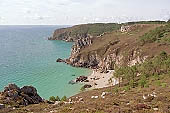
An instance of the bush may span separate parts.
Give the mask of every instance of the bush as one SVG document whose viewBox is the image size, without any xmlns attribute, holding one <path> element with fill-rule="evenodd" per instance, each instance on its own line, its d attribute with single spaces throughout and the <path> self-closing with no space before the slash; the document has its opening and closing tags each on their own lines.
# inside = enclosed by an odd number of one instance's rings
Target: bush
<svg viewBox="0 0 170 113">
<path fill-rule="evenodd" d="M 55 97 L 53 96 L 52 96 L 48 99 L 51 101 L 56 101 Z"/>
<path fill-rule="evenodd" d="M 161 86 L 161 81 L 158 80 L 154 83 L 158 86 Z"/>
<path fill-rule="evenodd" d="M 129 91 L 130 90 L 130 86 L 128 85 L 123 88 L 125 91 Z"/>
<path fill-rule="evenodd" d="M 83 85 L 80 89 L 80 91 L 83 91 L 81 92 L 85 91 L 85 87 Z"/>
<path fill-rule="evenodd" d="M 164 89 L 167 85 L 167 83 L 162 83 L 161 85 Z"/>
<path fill-rule="evenodd" d="M 56 96 L 56 101 L 60 101 L 60 100 L 59 96 Z"/>
<path fill-rule="evenodd" d="M 146 43 L 159 42 L 169 43 L 169 38 L 166 36 L 170 36 L 168 35 L 170 32 L 170 24 L 166 24 L 168 25 L 158 27 L 153 30 L 149 31 L 151 32 L 146 33 L 142 36 L 140 37 L 140 41 L 142 45 Z"/>
<path fill-rule="evenodd" d="M 66 101 L 67 99 L 66 95 L 65 97 L 64 95 L 61 99 L 61 101 Z"/>
<path fill-rule="evenodd" d="M 162 86 L 164 87 L 167 85 L 165 84 L 161 84 L 160 80 L 164 78 L 165 75 L 170 75 L 170 57 L 166 52 L 162 51 L 159 55 L 151 59 L 145 61 L 144 63 L 134 66 L 131 67 L 125 66 L 118 68 L 115 69 L 115 71 L 114 76 L 118 78 L 123 82 L 125 81 L 125 84 L 127 81 L 128 86 L 124 89 L 128 89 L 128 87 L 132 88 L 138 86 L 138 84 L 141 88 L 145 87 L 149 87 L 149 81 L 151 80 L 156 82 L 154 83 L 158 86 Z M 141 74 L 140 75 L 138 78 L 137 74 Z"/>
<path fill-rule="evenodd" d="M 114 90 L 115 93 L 118 93 L 119 91 L 118 87 L 115 87 Z"/>
<path fill-rule="evenodd" d="M 146 85 L 147 81 L 146 80 L 146 76 L 145 75 L 141 75 L 141 79 L 139 80 L 139 84 L 142 88 Z"/>
</svg>

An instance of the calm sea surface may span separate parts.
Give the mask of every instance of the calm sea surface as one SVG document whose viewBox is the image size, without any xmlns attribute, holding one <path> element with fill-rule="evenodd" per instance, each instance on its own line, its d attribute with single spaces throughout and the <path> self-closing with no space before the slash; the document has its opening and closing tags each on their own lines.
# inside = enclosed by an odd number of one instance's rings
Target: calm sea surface
<svg viewBox="0 0 170 113">
<path fill-rule="evenodd" d="M 54 30 L 63 26 L 0 26 L 0 91 L 9 83 L 14 83 L 21 87 L 25 85 L 31 85 L 37 88 L 38 92 L 43 98 L 47 99 L 51 96 L 59 96 L 61 97 L 65 95 L 68 96 L 72 96 L 80 91 L 81 84 L 72 85 L 68 84 L 69 81 L 76 78 L 78 76 L 83 75 L 87 75 L 91 72 L 88 69 L 76 68 L 70 66 L 62 63 L 56 63 L 56 58 L 65 58 L 69 57 L 71 51 L 71 47 L 73 43 L 68 43 L 61 41 L 50 41 L 46 38 L 51 35 Z M 75 74 L 77 76 L 71 76 Z"/>
</svg>

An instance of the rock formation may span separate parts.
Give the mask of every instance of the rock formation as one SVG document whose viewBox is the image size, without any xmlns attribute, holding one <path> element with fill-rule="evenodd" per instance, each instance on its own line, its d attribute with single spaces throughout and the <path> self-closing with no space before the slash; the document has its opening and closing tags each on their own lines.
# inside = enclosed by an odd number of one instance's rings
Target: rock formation
<svg viewBox="0 0 170 113">
<path fill-rule="evenodd" d="M 57 62 L 63 62 L 71 65 L 77 67 L 83 67 L 87 68 L 98 69 L 102 71 L 100 72 L 107 72 L 107 70 L 111 70 L 124 65 L 132 66 L 136 64 L 139 64 L 145 61 L 147 58 L 152 56 L 148 50 L 143 47 L 136 41 L 139 36 L 135 34 L 133 34 L 137 37 L 130 36 L 131 33 L 137 33 L 135 32 L 142 33 L 139 35 L 141 35 L 156 27 L 152 27 L 152 25 L 139 24 L 135 24 L 133 25 L 122 26 L 119 30 L 115 31 L 112 33 L 107 32 L 103 32 L 97 36 L 89 34 L 87 33 L 89 32 L 79 32 L 83 29 L 80 27 L 77 33 L 73 35 L 71 35 L 75 29 L 71 30 L 69 30 L 73 28 L 67 28 L 56 30 L 53 35 L 52 39 L 68 41 L 74 41 L 74 43 L 71 49 L 71 54 L 69 58 L 67 59 L 57 59 Z M 99 40 L 104 40 L 102 41 L 108 40 L 106 44 L 106 42 L 101 46 L 99 45 L 103 42 L 99 42 Z M 148 29 L 144 32 L 143 33 L 143 29 Z M 121 32 L 128 32 L 127 34 Z M 110 36 L 110 39 L 106 39 L 109 38 Z M 92 48 L 95 47 L 95 49 Z M 90 48 L 90 50 L 87 49 Z M 122 37 L 124 38 L 119 38 Z"/>
<path fill-rule="evenodd" d="M 15 107 L 19 107 L 21 105 L 28 106 L 26 105 L 33 104 L 38 104 L 44 101 L 43 100 L 37 93 L 37 91 L 34 87 L 30 86 L 25 86 L 21 88 L 20 89 L 17 85 L 13 84 L 9 84 L 8 86 L 4 88 L 4 91 L 0 93 L 1 99 L 0 97 L 0 102 L 3 102 L 0 104 L 10 105 Z"/>
</svg>

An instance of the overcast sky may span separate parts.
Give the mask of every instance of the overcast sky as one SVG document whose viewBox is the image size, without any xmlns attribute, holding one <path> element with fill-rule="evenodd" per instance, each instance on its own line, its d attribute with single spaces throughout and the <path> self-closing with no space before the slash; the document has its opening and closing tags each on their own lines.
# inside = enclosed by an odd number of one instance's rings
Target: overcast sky
<svg viewBox="0 0 170 113">
<path fill-rule="evenodd" d="M 40 25 L 48 24 L 61 25 L 70 25 L 86 23 L 103 22 L 124 22 L 128 21 L 147 20 L 167 20 L 170 16 L 170 0 L 0 0 L 0 25 L 35 25 L 33 24 Z"/>
</svg>

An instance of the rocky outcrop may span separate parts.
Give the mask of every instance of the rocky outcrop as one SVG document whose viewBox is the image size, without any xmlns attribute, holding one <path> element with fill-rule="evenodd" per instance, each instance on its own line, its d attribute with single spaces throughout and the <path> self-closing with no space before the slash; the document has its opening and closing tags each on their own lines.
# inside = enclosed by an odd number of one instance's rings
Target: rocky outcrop
<svg viewBox="0 0 170 113">
<path fill-rule="evenodd" d="M 138 42 L 136 41 L 139 36 L 137 35 L 139 34 L 133 34 L 137 37 L 135 37 L 130 33 L 136 32 L 143 34 L 148 30 L 151 29 L 149 25 L 139 24 L 135 25 L 123 26 L 120 29 L 112 33 L 107 32 L 103 32 L 99 35 L 98 36 L 94 36 L 85 32 L 81 33 L 82 28 L 80 27 L 75 30 L 80 31 L 76 34 L 74 34 L 75 29 L 71 31 L 71 28 L 65 29 L 56 30 L 53 36 L 53 39 L 69 41 L 74 41 L 74 43 L 71 49 L 71 54 L 69 58 L 67 59 L 57 59 L 57 62 L 63 62 L 71 65 L 77 67 L 83 67 L 87 68 L 98 69 L 102 71 L 100 72 L 107 72 L 108 70 L 112 70 L 116 67 L 125 66 L 132 66 L 136 64 L 139 64 L 143 62 L 149 57 L 151 56 L 147 49 L 144 47 L 140 46 Z M 100 43 L 100 39 L 101 40 L 105 41 Z M 147 29 L 146 31 L 142 31 L 143 29 Z M 121 33 L 123 32 L 129 32 L 127 33 Z M 99 45 L 101 44 L 102 46 Z M 95 49 L 92 48 L 94 47 Z"/>
<path fill-rule="evenodd" d="M 82 67 L 97 69 L 100 69 L 102 73 L 103 72 L 107 72 L 107 70 L 111 70 L 115 69 L 116 66 L 120 67 L 121 66 L 125 65 L 132 66 L 136 64 L 139 64 L 145 61 L 147 57 L 148 56 L 142 56 L 140 50 L 131 50 L 131 52 L 132 54 L 127 55 L 127 56 L 123 54 L 120 50 L 120 48 L 114 48 L 116 49 L 112 50 L 112 53 L 107 55 L 108 56 L 102 57 L 97 54 L 97 52 L 92 53 L 88 53 L 90 54 L 84 56 L 80 54 L 73 56 L 72 55 L 69 59 L 68 65 L 69 64 L 73 65 L 71 66 Z"/>
<path fill-rule="evenodd" d="M 92 43 L 92 39 L 93 37 L 89 35 L 86 36 L 88 37 L 80 38 L 77 40 L 76 40 L 71 49 L 71 55 L 69 59 L 63 59 L 59 58 L 55 61 L 58 62 L 62 62 L 73 65 L 74 66 L 79 66 L 80 68 L 80 66 L 81 65 L 77 65 L 74 63 L 78 61 L 75 59 L 75 55 L 76 56 L 80 53 L 81 49 L 91 45 Z M 85 66 L 81 66 L 82 67 L 83 67 Z"/>
<path fill-rule="evenodd" d="M 90 46 L 92 43 L 92 39 L 93 37 L 89 35 L 86 36 L 88 37 L 80 38 L 77 40 L 76 41 L 72 47 L 71 52 L 71 56 L 72 56 L 79 53 L 80 51 L 80 49 L 85 48 L 83 47 Z"/>
<path fill-rule="evenodd" d="M 78 82 L 86 82 L 88 78 L 87 76 L 79 76 L 81 77 L 77 77 L 75 81 Z"/>
<path fill-rule="evenodd" d="M 44 101 L 43 100 L 38 94 L 37 91 L 34 87 L 30 86 L 25 86 L 21 88 L 20 89 L 17 85 L 13 84 L 9 84 L 7 87 L 5 87 L 3 92 L 1 92 L 1 96 L 0 101 L 4 103 L 3 104 L 14 106 L 16 107 L 22 105 L 26 106 L 30 104 L 38 104 Z"/>
<path fill-rule="evenodd" d="M 55 61 L 58 62 L 64 62 L 66 61 L 60 58 L 59 58 Z"/>
</svg>

